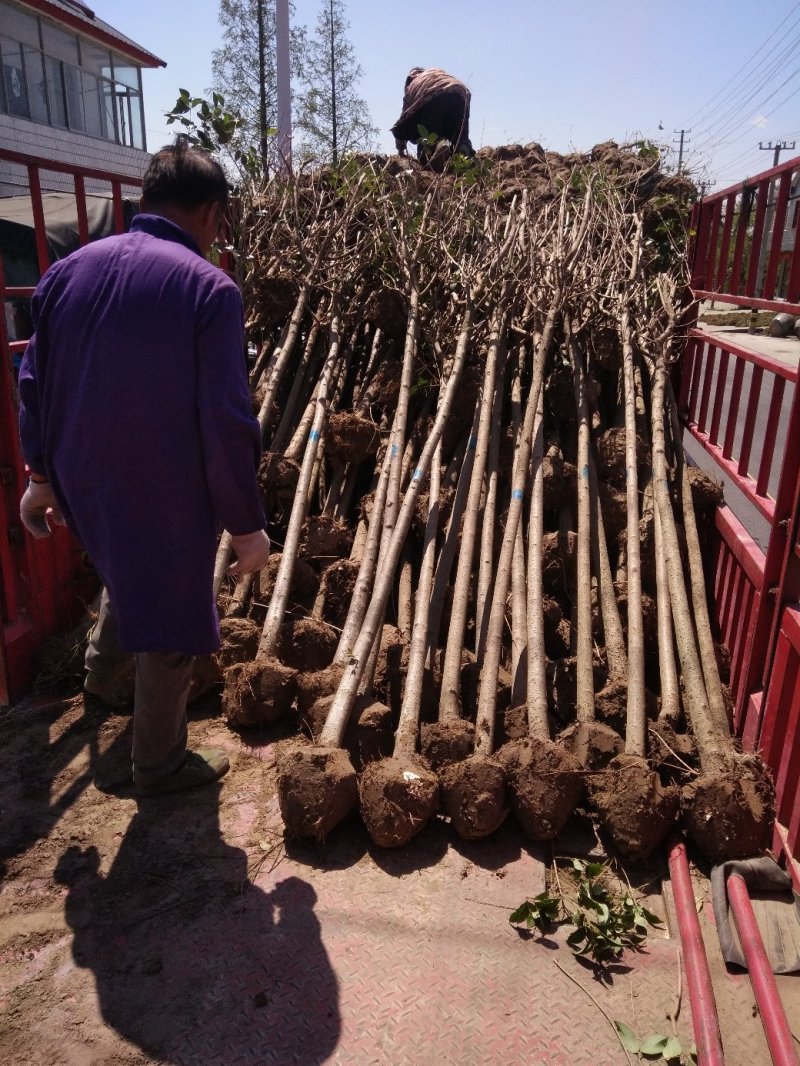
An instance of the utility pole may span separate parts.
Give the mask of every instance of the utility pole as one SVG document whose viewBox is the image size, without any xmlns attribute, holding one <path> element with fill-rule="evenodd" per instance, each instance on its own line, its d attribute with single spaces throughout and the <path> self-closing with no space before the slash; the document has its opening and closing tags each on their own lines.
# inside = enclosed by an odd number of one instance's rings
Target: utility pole
<svg viewBox="0 0 800 1066">
<path fill-rule="evenodd" d="M 337 119 L 336 76 L 335 51 L 334 28 L 334 0 L 330 0 L 330 53 L 331 75 L 331 106 L 332 128 L 332 160 L 334 168 L 338 162 Z"/>
<path fill-rule="evenodd" d="M 777 195 L 777 181 L 770 181 L 768 189 L 767 207 L 762 238 L 762 246 L 760 252 L 757 286 L 759 293 L 765 280 L 770 248 L 772 244 Z M 781 152 L 795 148 L 795 142 L 778 141 L 774 146 L 771 141 L 766 146 L 759 142 L 759 150 L 773 151 L 773 168 L 778 165 Z"/>
<path fill-rule="evenodd" d="M 276 70 L 277 92 L 277 151 L 282 169 L 287 173 L 291 173 L 292 161 L 292 127 L 291 104 L 289 0 L 276 0 Z"/>
<path fill-rule="evenodd" d="M 677 171 L 679 175 L 682 170 L 682 166 L 684 150 L 684 142 L 688 143 L 686 135 L 692 132 L 691 129 L 681 129 L 673 131 L 680 134 L 679 145 L 679 153 Z M 674 140 L 673 143 L 677 143 Z"/>
<path fill-rule="evenodd" d="M 796 142 L 794 141 L 790 144 L 786 141 L 780 141 L 773 145 L 771 140 L 766 146 L 759 142 L 759 150 L 774 151 L 773 162 L 773 167 L 778 165 L 781 152 L 787 150 L 794 150 Z"/>
<path fill-rule="evenodd" d="M 267 126 L 266 83 L 266 71 L 264 6 L 265 0 L 257 0 L 258 59 L 259 81 L 259 147 L 262 167 L 265 176 L 267 172 L 268 147 Z"/>
</svg>

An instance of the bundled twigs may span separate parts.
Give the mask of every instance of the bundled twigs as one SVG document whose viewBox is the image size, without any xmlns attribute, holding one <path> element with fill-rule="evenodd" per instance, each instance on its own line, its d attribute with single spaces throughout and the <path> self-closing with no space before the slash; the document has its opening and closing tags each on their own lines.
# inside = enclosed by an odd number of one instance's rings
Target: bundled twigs
<svg viewBox="0 0 800 1066">
<path fill-rule="evenodd" d="M 696 743 L 703 774 L 683 791 L 683 806 L 690 826 L 714 808 L 728 852 L 750 848 L 769 817 L 762 778 L 736 755 L 729 729 L 700 556 L 701 535 L 667 375 L 676 333 L 674 303 L 683 268 L 649 203 L 661 180 L 651 161 L 599 145 L 594 159 L 548 164 L 539 187 L 517 168 L 512 186 L 472 177 L 395 174 L 366 162 L 266 189 L 254 203 L 245 281 L 256 356 L 251 378 L 265 442 L 262 483 L 278 555 L 254 582 L 250 607 L 245 585 L 225 607 L 232 617 L 222 655 L 225 712 L 233 726 L 269 720 L 296 706 L 314 742 L 289 745 L 279 763 L 279 797 L 288 832 L 322 840 L 358 801 L 373 840 L 385 847 L 406 842 L 441 806 L 458 832 L 469 838 L 490 834 L 512 808 L 531 837 L 556 837 L 588 780 L 590 801 L 620 848 L 640 854 L 652 849 L 677 815 L 663 744 L 685 752 L 678 774 L 692 773 L 691 746 Z M 733 765 L 763 808 L 735 826 L 731 808 L 751 801 L 727 786 Z M 228 561 L 223 538 L 216 572 L 221 582 Z"/>
</svg>

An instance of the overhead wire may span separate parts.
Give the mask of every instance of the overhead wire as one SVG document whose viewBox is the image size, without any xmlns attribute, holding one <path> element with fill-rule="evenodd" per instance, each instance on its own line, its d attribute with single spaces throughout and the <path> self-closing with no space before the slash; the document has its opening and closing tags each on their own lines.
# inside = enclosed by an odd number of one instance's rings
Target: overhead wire
<svg viewBox="0 0 800 1066">
<path fill-rule="evenodd" d="M 747 89 L 744 94 L 735 95 L 729 103 L 725 110 L 721 112 L 717 118 L 702 130 L 697 131 L 696 137 L 701 137 L 705 134 L 710 134 L 712 140 L 721 139 L 729 129 L 734 128 L 741 122 L 740 115 L 756 99 L 758 95 L 788 64 L 800 47 L 800 34 L 795 38 L 774 61 L 770 67 L 762 74 L 757 84 Z"/>
<path fill-rule="evenodd" d="M 722 95 L 730 85 L 734 83 L 753 61 L 764 49 L 785 24 L 800 8 L 800 2 L 793 6 L 785 17 L 753 54 L 746 60 L 711 98 L 691 115 L 687 121 L 689 125 L 702 115 L 718 97 Z M 727 102 L 722 106 L 727 106 Z"/>
</svg>

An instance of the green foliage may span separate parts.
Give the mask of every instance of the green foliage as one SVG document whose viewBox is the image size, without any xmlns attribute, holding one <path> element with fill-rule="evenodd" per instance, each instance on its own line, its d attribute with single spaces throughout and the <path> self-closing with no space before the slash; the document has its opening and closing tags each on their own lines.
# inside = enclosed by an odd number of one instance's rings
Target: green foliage
<svg viewBox="0 0 800 1066">
<path fill-rule="evenodd" d="M 540 931 L 559 922 L 571 924 L 574 928 L 567 938 L 567 943 L 576 955 L 587 957 L 600 966 L 618 961 L 626 950 L 638 950 L 646 939 L 650 927 L 658 927 L 661 923 L 659 918 L 636 901 L 630 891 L 619 894 L 609 889 L 606 863 L 589 862 L 575 858 L 572 862 L 572 869 L 577 882 L 577 891 L 574 901 L 567 901 L 563 895 L 551 896 L 546 892 L 520 905 L 509 917 L 511 924 L 522 924 Z"/>
<path fill-rule="evenodd" d="M 541 933 L 545 932 L 557 923 L 562 912 L 562 903 L 560 897 L 551 895 L 546 891 L 536 896 L 533 900 L 527 900 L 518 907 L 509 917 L 509 923 L 524 925 L 529 929 L 535 928 Z"/>
<path fill-rule="evenodd" d="M 190 144 L 216 155 L 222 155 L 233 164 L 240 177 L 258 178 L 261 174 L 261 163 L 259 155 L 255 148 L 237 146 L 236 135 L 241 128 L 244 120 L 236 111 L 228 108 L 224 98 L 219 92 L 213 92 L 211 102 L 201 97 L 193 97 L 187 89 L 181 88 L 179 96 L 171 111 L 167 113 L 167 125 L 178 123 Z M 267 135 L 274 136 L 277 131 L 270 128 Z"/>
<path fill-rule="evenodd" d="M 626 1051 L 640 1058 L 664 1061 L 675 1064 L 688 1064 L 697 1062 L 697 1053 L 694 1045 L 685 1050 L 677 1037 L 660 1034 L 652 1034 L 639 1038 L 627 1024 L 615 1019 L 613 1023 L 621 1044 Z"/>
</svg>

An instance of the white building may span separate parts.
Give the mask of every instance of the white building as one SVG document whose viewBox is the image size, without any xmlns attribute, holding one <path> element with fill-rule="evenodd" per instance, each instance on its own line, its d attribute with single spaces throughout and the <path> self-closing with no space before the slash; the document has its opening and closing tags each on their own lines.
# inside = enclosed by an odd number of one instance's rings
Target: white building
<svg viewBox="0 0 800 1066">
<path fill-rule="evenodd" d="M 145 131 L 141 70 L 166 65 L 163 61 L 97 17 L 91 9 L 77 0 L 0 0 L 0 58 L 3 66 L 0 81 L 0 149 L 122 175 L 141 177 L 148 159 Z M 26 167 L 0 159 L 0 197 L 27 193 Z M 54 190 L 69 188 L 56 174 L 43 174 L 43 188 Z"/>
</svg>

